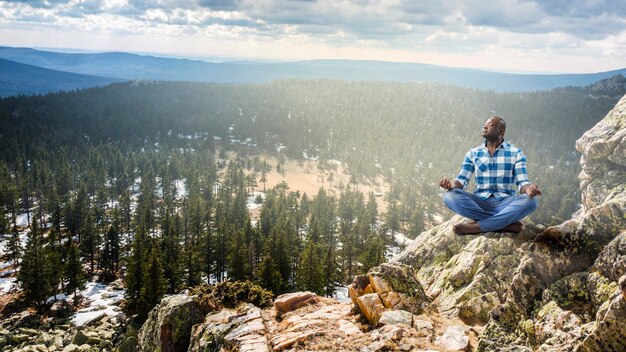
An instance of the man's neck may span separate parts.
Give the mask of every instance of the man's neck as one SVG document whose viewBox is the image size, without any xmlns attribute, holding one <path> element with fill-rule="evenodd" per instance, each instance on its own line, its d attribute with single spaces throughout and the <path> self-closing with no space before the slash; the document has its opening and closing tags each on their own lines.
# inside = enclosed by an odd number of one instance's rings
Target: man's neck
<svg viewBox="0 0 626 352">
<path fill-rule="evenodd" d="M 504 139 L 502 138 L 498 138 L 500 139 L 492 140 L 486 140 L 486 147 L 492 157 L 495 151 L 502 143 Z"/>
</svg>

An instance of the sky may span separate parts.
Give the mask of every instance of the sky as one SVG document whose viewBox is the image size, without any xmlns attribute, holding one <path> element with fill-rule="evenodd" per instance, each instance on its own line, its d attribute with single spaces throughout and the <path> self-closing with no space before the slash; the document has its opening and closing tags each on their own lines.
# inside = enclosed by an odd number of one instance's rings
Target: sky
<svg viewBox="0 0 626 352">
<path fill-rule="evenodd" d="M 330 59 L 372 60 L 427 63 L 445 66 L 477 68 L 513 72 L 595 72 L 626 68 L 626 0 L 547 0 L 543 1 L 497 0 L 493 1 L 463 0 L 436 1 L 432 0 L 180 0 L 64 0 L 56 1 L 23 0 L 19 1 L 0 1 L 0 46 L 67 48 L 90 51 L 118 51 L 159 54 L 171 56 L 287 60 Z"/>
</svg>

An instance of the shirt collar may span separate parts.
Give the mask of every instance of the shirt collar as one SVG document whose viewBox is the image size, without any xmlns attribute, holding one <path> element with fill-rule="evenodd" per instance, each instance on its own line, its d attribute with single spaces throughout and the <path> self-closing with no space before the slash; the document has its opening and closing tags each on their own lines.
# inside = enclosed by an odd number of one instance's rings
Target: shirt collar
<svg viewBox="0 0 626 352">
<path fill-rule="evenodd" d="M 505 149 L 509 147 L 509 144 L 504 138 L 502 142 L 496 149 L 497 150 L 501 149 Z M 488 150 L 486 146 L 487 142 L 487 140 L 485 139 L 482 144 L 482 149 L 487 150 Z"/>
</svg>

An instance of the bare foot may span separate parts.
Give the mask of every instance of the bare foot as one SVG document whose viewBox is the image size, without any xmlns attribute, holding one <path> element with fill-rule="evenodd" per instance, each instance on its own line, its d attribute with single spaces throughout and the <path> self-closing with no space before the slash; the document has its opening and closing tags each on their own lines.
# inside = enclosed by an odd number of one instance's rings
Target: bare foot
<svg viewBox="0 0 626 352">
<path fill-rule="evenodd" d="M 520 221 L 513 223 L 508 225 L 504 228 L 498 231 L 501 232 L 505 232 L 518 233 L 522 232 L 525 228 L 525 227 Z"/>
<path fill-rule="evenodd" d="M 480 227 L 477 223 L 473 222 L 475 223 L 464 223 L 458 224 L 453 226 L 453 230 L 455 234 L 460 235 L 464 235 L 468 234 L 479 233 L 481 232 Z"/>
</svg>

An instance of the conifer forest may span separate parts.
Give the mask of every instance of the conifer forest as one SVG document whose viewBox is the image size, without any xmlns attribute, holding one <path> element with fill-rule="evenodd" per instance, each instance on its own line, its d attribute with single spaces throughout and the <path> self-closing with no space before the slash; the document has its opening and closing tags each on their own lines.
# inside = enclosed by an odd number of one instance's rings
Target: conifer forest
<svg viewBox="0 0 626 352">
<path fill-rule="evenodd" d="M 411 238 L 452 215 L 442 203 L 441 176 L 456 177 L 466 151 L 481 143 L 480 130 L 486 118 L 499 114 L 507 123 L 506 139 L 525 151 L 530 179 L 541 187 L 540 207 L 529 219 L 544 226 L 560 223 L 578 209 L 581 197 L 577 178 L 580 156 L 573 147 L 577 138 L 606 115 L 623 93 L 597 86 L 521 93 L 501 93 L 428 83 L 359 82 L 287 79 L 258 84 L 225 84 L 143 81 L 128 82 L 75 91 L 0 99 L 0 235 L 6 261 L 18 270 L 17 279 L 27 303 L 39 308 L 55 293 L 76 293 L 88 279 L 108 282 L 123 278 L 127 312 L 144 318 L 163 296 L 196 286 L 232 280 L 253 282 L 276 294 L 304 289 L 331 297 L 355 276 L 384 261 L 395 241 L 394 233 L 402 233 Z M 267 172 L 278 171 L 285 160 L 317 164 L 316 171 L 330 182 L 340 160 L 351 180 L 344 184 L 326 184 L 310 195 L 283 183 L 266 189 Z M 385 195 L 360 191 L 359 184 L 382 182 L 388 186 Z M 250 216 L 249 203 L 261 204 L 258 218 Z M 266 162 L 267 156 L 280 160 L 277 164 Z M 376 204 L 382 198 L 384 210 Z"/>
</svg>

